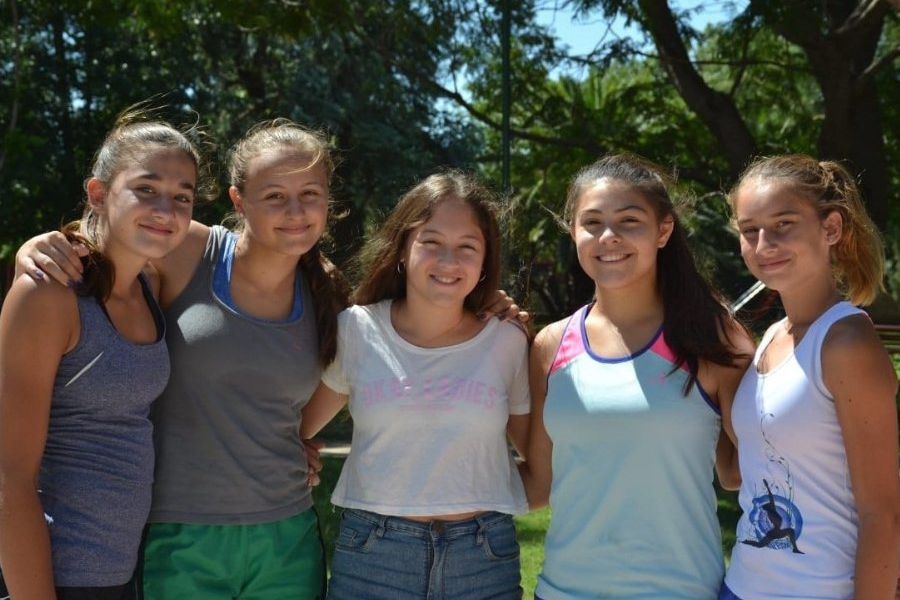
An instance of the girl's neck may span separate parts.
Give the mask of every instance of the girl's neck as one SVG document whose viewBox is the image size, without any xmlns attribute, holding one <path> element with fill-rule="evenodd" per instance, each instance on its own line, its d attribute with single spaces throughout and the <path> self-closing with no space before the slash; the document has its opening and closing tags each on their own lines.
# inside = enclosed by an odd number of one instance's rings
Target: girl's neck
<svg viewBox="0 0 900 600">
<path fill-rule="evenodd" d="M 780 296 L 787 318 L 787 326 L 792 327 L 807 327 L 833 305 L 843 299 L 833 278 L 829 276 L 812 279 L 804 283 L 803 289 L 779 291 Z"/>
<path fill-rule="evenodd" d="M 448 307 L 436 306 L 414 296 L 408 297 L 392 302 L 391 311 L 391 319 L 395 330 L 407 341 L 421 347 L 441 347 L 459 343 L 471 337 L 474 327 L 481 328 L 477 318 L 461 305 L 457 307 Z"/>
<path fill-rule="evenodd" d="M 293 285 L 295 275 L 299 257 L 282 254 L 270 251 L 254 241 L 251 235 L 243 231 L 236 243 L 232 266 L 232 281 L 236 278 L 262 291 L 271 291 L 279 289 L 285 285 Z"/>
<path fill-rule="evenodd" d="M 137 279 L 139 275 L 148 263 L 148 258 L 144 256 L 138 256 L 109 243 L 102 243 L 98 249 L 113 266 L 115 275 L 112 288 L 109 297 L 119 299 L 130 299 L 134 294 L 136 289 L 140 288 Z"/>
<path fill-rule="evenodd" d="M 625 330 L 651 322 L 658 324 L 663 318 L 664 312 L 663 301 L 659 294 L 654 280 L 644 280 L 627 287 L 612 289 L 604 289 L 599 286 L 595 286 L 595 302 L 591 312 L 614 325 L 618 330 Z"/>
</svg>

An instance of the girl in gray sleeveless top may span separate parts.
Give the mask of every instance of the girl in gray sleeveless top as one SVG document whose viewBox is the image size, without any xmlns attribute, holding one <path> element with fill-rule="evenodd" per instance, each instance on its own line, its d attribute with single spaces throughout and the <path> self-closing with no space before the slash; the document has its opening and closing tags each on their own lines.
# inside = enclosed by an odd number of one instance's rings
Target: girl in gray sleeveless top
<svg viewBox="0 0 900 600">
<path fill-rule="evenodd" d="M 199 154 L 184 135 L 165 123 L 141 121 L 137 112 L 123 114 L 99 151 L 86 186 L 87 200 L 82 219 L 63 228 L 67 238 L 87 245 L 91 251 L 85 262 L 85 282 L 78 292 L 21 275 L 12 286 L 0 316 L 0 595 L 18 598 L 75 598 L 119 599 L 130 597 L 129 585 L 137 559 L 142 529 L 150 509 L 154 457 L 149 407 L 168 382 L 169 366 L 162 315 L 154 297 L 154 286 L 141 272 L 148 260 L 161 258 L 182 242 L 188 230 L 197 183 Z"/>
</svg>

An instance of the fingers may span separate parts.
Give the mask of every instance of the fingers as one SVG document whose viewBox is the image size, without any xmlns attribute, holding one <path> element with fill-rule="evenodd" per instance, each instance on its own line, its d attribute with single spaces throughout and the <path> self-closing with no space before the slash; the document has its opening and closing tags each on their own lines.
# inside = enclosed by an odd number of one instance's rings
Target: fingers
<svg viewBox="0 0 900 600">
<path fill-rule="evenodd" d="M 323 468 L 323 464 L 321 460 L 320 450 L 324 445 L 321 441 L 313 439 L 308 440 L 302 440 L 306 451 L 308 470 L 307 482 L 310 487 L 318 486 L 321 481 L 319 474 Z"/>
<path fill-rule="evenodd" d="M 70 287 L 81 282 L 83 270 L 79 255 L 86 255 L 88 251 L 83 244 L 72 245 L 60 232 L 54 232 L 36 239 L 32 247 L 27 253 L 27 258 L 31 259 L 39 269 L 57 281 Z"/>
<path fill-rule="evenodd" d="M 486 320 L 494 316 L 505 315 L 509 308 L 514 305 L 514 301 L 502 290 L 498 290 L 491 295 L 487 300 L 487 304 L 481 310 L 477 316 L 482 320 Z"/>
</svg>

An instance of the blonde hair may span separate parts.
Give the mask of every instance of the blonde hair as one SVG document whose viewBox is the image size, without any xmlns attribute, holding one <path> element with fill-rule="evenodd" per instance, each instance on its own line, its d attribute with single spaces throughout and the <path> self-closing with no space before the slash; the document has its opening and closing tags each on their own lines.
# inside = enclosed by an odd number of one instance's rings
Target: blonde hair
<svg viewBox="0 0 900 600">
<path fill-rule="evenodd" d="M 729 201 L 734 212 L 736 195 L 743 184 L 750 180 L 778 179 L 809 200 L 816 206 L 819 216 L 823 219 L 833 212 L 838 212 L 842 218 L 841 238 L 832 249 L 831 256 L 833 273 L 841 290 L 852 303 L 858 305 L 870 305 L 883 287 L 884 261 L 883 244 L 877 228 L 867 214 L 858 185 L 852 175 L 840 163 L 833 161 L 819 161 L 807 155 L 795 154 L 758 158 L 744 171 L 736 185 L 729 194 Z"/>
<path fill-rule="evenodd" d="M 250 162 L 267 151 L 276 150 L 281 151 L 287 156 L 303 157 L 309 159 L 308 169 L 320 164 L 325 168 L 327 180 L 330 182 L 335 169 L 335 165 L 328 140 L 322 132 L 308 129 L 283 117 L 259 123 L 250 128 L 244 136 L 234 146 L 229 153 L 228 163 L 229 183 L 243 193 Z"/>
</svg>

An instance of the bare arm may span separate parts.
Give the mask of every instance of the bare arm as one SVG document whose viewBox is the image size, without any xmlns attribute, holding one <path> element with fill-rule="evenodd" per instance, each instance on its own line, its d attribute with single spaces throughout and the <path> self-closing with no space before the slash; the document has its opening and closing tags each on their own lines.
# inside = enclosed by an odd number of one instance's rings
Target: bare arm
<svg viewBox="0 0 900 600">
<path fill-rule="evenodd" d="M 822 363 L 825 384 L 833 396 L 843 436 L 859 522 L 854 599 L 859 600 L 873 600 L 893 597 L 897 582 L 898 521 L 900 517 L 900 485 L 898 481 L 898 435 L 896 403 L 897 381 L 892 365 L 871 324 L 865 316 L 857 315 L 840 321 L 831 328 L 823 346 Z"/>
<path fill-rule="evenodd" d="M 507 427 L 507 435 L 518 453 L 524 457 L 528 442 L 530 425 L 530 415 L 526 414 L 522 415 L 510 415 Z"/>
<path fill-rule="evenodd" d="M 313 437 L 333 419 L 348 402 L 348 395 L 338 393 L 327 386 L 324 382 L 320 382 L 310 400 L 302 410 L 300 434 L 302 439 L 307 439 Z"/>
<path fill-rule="evenodd" d="M 78 318 L 74 295 L 67 289 L 57 286 L 39 285 L 24 275 L 13 284 L 0 315 L 0 558 L 4 578 L 12 597 L 18 600 L 55 598 L 49 536 L 37 490 L 38 474 L 46 440 L 53 383 L 60 359 L 64 353 L 73 347 L 78 335 Z"/>
<path fill-rule="evenodd" d="M 536 337 L 531 349 L 529 360 L 529 380 L 532 402 L 528 443 L 525 455 L 525 462 L 519 465 L 529 502 L 529 506 L 534 509 L 546 506 L 549 502 L 550 491 L 552 480 L 552 442 L 544 426 L 543 413 L 547 390 L 547 377 L 564 329 L 565 321 L 560 321 L 545 328 Z"/>
<path fill-rule="evenodd" d="M 713 364 L 706 361 L 701 363 L 699 374 L 700 384 L 720 409 L 722 427 L 716 449 L 716 474 L 722 488 L 729 490 L 736 490 L 740 488 L 741 478 L 738 461 L 737 439 L 733 429 L 731 417 L 734 397 L 744 373 L 749 366 L 755 349 L 755 345 L 748 332 L 735 321 L 729 321 L 725 331 L 720 332 L 720 338 L 736 355 L 744 355 L 731 366 Z"/>
<path fill-rule="evenodd" d="M 726 433 L 723 429 L 720 433 L 716 449 L 716 456 L 715 469 L 719 484 L 723 489 L 732 491 L 740 489 L 742 480 L 739 466 L 737 449 Z"/>
</svg>

